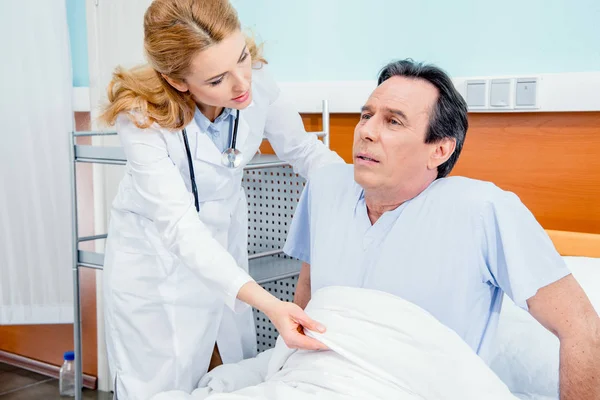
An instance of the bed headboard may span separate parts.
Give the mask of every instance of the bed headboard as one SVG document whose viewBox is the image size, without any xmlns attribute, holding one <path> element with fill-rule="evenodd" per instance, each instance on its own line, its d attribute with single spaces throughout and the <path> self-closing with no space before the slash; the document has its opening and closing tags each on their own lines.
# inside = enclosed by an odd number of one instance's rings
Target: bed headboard
<svg viewBox="0 0 600 400">
<path fill-rule="evenodd" d="M 546 230 L 559 253 L 564 256 L 579 256 L 600 258 L 600 234 L 573 232 L 553 230 Z"/>
<path fill-rule="evenodd" d="M 469 177 L 493 182 L 501 188 L 516 193 L 545 229 L 600 234 L 600 118 L 600 112 L 556 113 L 523 113 L 469 114 L 469 129 L 463 151 L 453 173 Z"/>
</svg>

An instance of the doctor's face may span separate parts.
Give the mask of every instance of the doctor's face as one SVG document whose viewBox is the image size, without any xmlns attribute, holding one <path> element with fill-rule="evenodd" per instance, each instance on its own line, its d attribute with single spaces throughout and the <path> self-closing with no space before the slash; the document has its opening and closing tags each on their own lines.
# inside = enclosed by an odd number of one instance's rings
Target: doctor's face
<svg viewBox="0 0 600 400">
<path fill-rule="evenodd" d="M 418 193 L 437 177 L 436 143 L 426 144 L 425 140 L 431 114 L 438 97 L 438 89 L 426 80 L 395 76 L 385 81 L 375 89 L 362 109 L 360 120 L 355 129 L 353 152 L 355 181 L 367 191 L 380 193 L 391 197 L 401 193 Z"/>
<path fill-rule="evenodd" d="M 251 103 L 252 99 L 251 87 L 252 73 L 252 64 L 251 57 L 246 45 L 244 36 L 239 30 L 234 32 L 220 42 L 200 51 L 193 59 L 189 75 L 185 77 L 184 82 L 170 82 L 175 88 L 181 91 L 190 91 L 202 111 L 203 106 L 243 109 Z"/>
</svg>

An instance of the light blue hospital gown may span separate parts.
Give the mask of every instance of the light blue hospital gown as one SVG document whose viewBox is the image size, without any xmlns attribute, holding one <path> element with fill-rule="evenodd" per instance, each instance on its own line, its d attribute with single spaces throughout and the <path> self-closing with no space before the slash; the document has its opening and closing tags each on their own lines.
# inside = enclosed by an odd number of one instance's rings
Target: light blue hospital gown
<svg viewBox="0 0 600 400">
<path fill-rule="evenodd" d="M 504 191 L 491 183 L 460 177 L 438 179 L 419 195 L 395 209 L 385 213 L 372 226 L 368 217 L 362 189 L 353 179 L 353 166 L 340 164 L 322 168 L 307 185 L 296 210 L 284 249 L 284 253 L 311 264 L 311 292 L 327 286 L 361 287 L 383 291 L 399 296 L 425 309 L 441 322 L 456 331 L 486 362 L 497 325 L 504 291 L 521 307 L 527 309 L 526 301 L 541 288 L 569 274 L 567 267 L 543 229 L 515 194 Z"/>
</svg>

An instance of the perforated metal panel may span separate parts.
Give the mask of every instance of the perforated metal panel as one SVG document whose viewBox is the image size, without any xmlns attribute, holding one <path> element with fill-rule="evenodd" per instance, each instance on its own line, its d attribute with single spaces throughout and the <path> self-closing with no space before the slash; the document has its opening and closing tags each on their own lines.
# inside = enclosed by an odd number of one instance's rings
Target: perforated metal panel
<svg viewBox="0 0 600 400">
<path fill-rule="evenodd" d="M 274 347 L 279 334 L 266 315 L 254 308 L 254 313 L 256 329 L 257 343 L 257 347 L 259 353 Z M 262 285 L 265 289 L 280 299 L 286 301 L 293 301 L 293 297 L 295 292 L 298 276 L 270 282 Z"/>
<path fill-rule="evenodd" d="M 281 249 L 284 245 L 295 210 L 305 185 L 305 179 L 294 173 L 289 165 L 245 171 L 242 184 L 246 192 L 248 203 L 248 253 L 253 254 Z M 268 318 L 261 312 L 255 309 L 254 314 L 256 324 L 257 344 L 259 353 L 273 347 L 279 334 Z M 287 278 L 269 281 L 262 283 L 263 287 L 281 300 L 288 301 L 293 301 L 298 275 Z M 282 263 L 281 272 L 270 266 L 268 271 L 274 279 L 289 271 Z M 257 259 L 251 266 L 251 271 L 260 268 L 260 263 L 271 264 L 268 259 Z M 279 254 L 271 257 L 290 259 L 283 254 Z M 256 273 L 260 277 L 264 280 L 264 274 Z"/>
<path fill-rule="evenodd" d="M 305 179 L 294 173 L 291 167 L 286 166 L 244 171 L 242 184 L 246 192 L 248 203 L 248 217 L 249 226 L 248 249 L 249 255 L 282 248 L 285 243 L 289 226 L 293 216 L 295 208 L 298 202 L 305 184 Z"/>
</svg>

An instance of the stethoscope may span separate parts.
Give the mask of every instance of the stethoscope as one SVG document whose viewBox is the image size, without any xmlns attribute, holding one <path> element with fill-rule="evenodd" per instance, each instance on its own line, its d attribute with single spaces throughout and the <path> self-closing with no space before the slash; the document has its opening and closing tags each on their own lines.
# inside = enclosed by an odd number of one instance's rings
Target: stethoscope
<svg viewBox="0 0 600 400">
<path fill-rule="evenodd" d="M 236 149 L 236 144 L 240 111 L 237 109 L 231 142 L 231 146 L 222 152 L 221 162 L 225 167 L 232 168 L 236 168 L 241 164 L 242 158 L 242 153 Z M 184 141 L 189 168 L 192 191 L 194 195 L 195 203 L 195 207 L 198 213 L 199 211 L 199 201 L 192 159 L 191 157 L 191 153 L 187 137 L 186 129 L 184 127 L 182 134 Z"/>
</svg>

